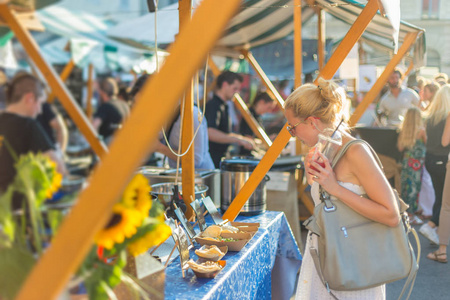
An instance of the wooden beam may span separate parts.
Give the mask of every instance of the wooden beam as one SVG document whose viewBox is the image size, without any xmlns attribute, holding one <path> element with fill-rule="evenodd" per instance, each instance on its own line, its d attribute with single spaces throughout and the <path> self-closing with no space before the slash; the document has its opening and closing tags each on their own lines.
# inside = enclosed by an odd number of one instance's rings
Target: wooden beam
<svg viewBox="0 0 450 300">
<path fill-rule="evenodd" d="M 246 104 L 240 96 L 240 95 L 236 93 L 233 98 L 233 101 L 236 105 L 244 119 L 247 123 L 255 135 L 262 141 L 266 148 L 269 148 L 272 144 L 272 142 L 258 122 L 253 116 L 249 110 Z"/>
<path fill-rule="evenodd" d="M 183 123 L 180 129 L 181 143 L 180 147 L 181 149 L 181 153 L 187 153 L 181 158 L 182 166 L 182 183 L 183 199 L 186 205 L 187 209 L 185 213 L 187 218 L 190 219 L 193 215 L 193 210 L 190 205 L 191 199 L 195 199 L 195 166 L 194 145 L 193 141 L 194 137 L 194 123 L 193 108 L 194 104 L 193 89 L 193 81 L 192 79 L 184 94 L 184 106 Z M 192 11 L 192 0 L 179 0 L 179 25 L 180 31 L 190 23 Z"/>
<path fill-rule="evenodd" d="M 291 136 L 286 129 L 287 123 L 286 123 L 275 140 L 272 145 L 263 157 L 244 185 L 231 203 L 228 209 L 223 215 L 223 219 L 227 219 L 231 221 L 235 219 L 244 205 L 275 161 L 288 142 Z M 348 54 L 378 10 L 377 0 L 370 0 L 367 4 L 334 53 L 318 76 L 327 79 L 331 79 L 339 67 L 343 60 Z"/>
<path fill-rule="evenodd" d="M 211 54 L 208 59 L 208 65 L 209 67 L 213 73 L 215 77 L 219 76 L 220 75 L 222 71 L 219 68 L 215 63 L 213 60 Z"/>
<path fill-rule="evenodd" d="M 318 49 L 317 47 L 318 53 L 318 71 L 322 70 L 322 69 L 325 64 L 325 45 L 326 41 L 325 28 L 326 28 L 325 23 L 325 11 L 322 9 L 318 9 L 317 13 L 318 17 Z"/>
<path fill-rule="evenodd" d="M 97 134 L 89 121 L 59 77 L 51 66 L 51 65 L 46 62 L 42 56 L 38 46 L 30 34 L 21 24 L 16 17 L 15 13 L 10 10 L 7 4 L 0 4 L 0 16 L 9 26 L 28 54 L 45 77 L 52 90 L 58 98 L 72 119 L 84 135 L 94 151 L 101 158 L 107 151 L 106 146 L 98 139 Z"/>
<path fill-rule="evenodd" d="M 350 127 L 353 127 L 359 120 L 367 108 L 373 101 L 380 92 L 397 65 L 398 65 L 404 56 L 409 50 L 416 40 L 418 32 L 414 33 L 408 33 L 405 37 L 404 41 L 402 45 L 399 49 L 397 53 L 392 58 L 385 68 L 383 72 L 377 80 L 361 102 L 357 107 L 354 112 L 350 118 L 349 123 Z"/>
<path fill-rule="evenodd" d="M 284 100 L 279 93 L 262 69 L 250 51 L 244 50 L 242 52 L 244 56 L 252 66 L 257 73 L 260 77 L 267 89 L 267 93 L 274 99 L 281 110 L 284 110 Z"/>
<path fill-rule="evenodd" d="M 91 121 L 93 113 L 92 101 L 93 95 L 94 71 L 94 67 L 92 63 L 90 63 L 88 69 L 87 91 L 86 100 L 86 114 L 87 116 Z"/>
<path fill-rule="evenodd" d="M 22 12 L 16 12 L 16 15 L 19 21 L 22 25 L 24 27 L 28 29 L 28 30 L 39 31 L 45 31 L 45 27 L 42 24 L 37 16 L 35 11 L 26 11 Z M 6 22 L 1 19 L 0 20 L 0 26 L 7 26 Z"/>
<path fill-rule="evenodd" d="M 359 39 L 367 26 L 377 12 L 378 8 L 377 0 L 369 0 L 369 1 L 361 12 L 361 13 L 355 21 L 348 32 L 332 55 L 327 63 L 320 73 L 322 78 L 332 78 L 343 61 L 347 56 L 350 51 L 354 45 Z"/>
<path fill-rule="evenodd" d="M 60 78 L 63 83 L 67 80 L 73 70 L 74 66 L 75 68 L 75 63 L 73 59 L 70 59 L 68 63 L 67 63 L 62 71 L 61 70 Z M 52 103 L 54 102 L 55 94 L 52 92 L 48 97 L 47 102 Z"/>
<path fill-rule="evenodd" d="M 302 51 L 302 11 L 301 7 L 302 1 L 300 0 L 294 0 L 294 74 L 295 78 L 294 82 L 295 88 L 299 87 L 302 83 L 302 56 L 303 58 Z"/>
<path fill-rule="evenodd" d="M 183 29 L 170 49 L 170 54 L 159 73 L 151 78 L 143 87 L 130 116 L 118 132 L 111 145 L 110 152 L 104 158 L 92 175 L 89 186 L 81 192 L 77 203 L 66 217 L 50 246 L 39 260 L 29 275 L 16 300 L 42 300 L 55 299 L 78 267 L 92 246 L 95 234 L 107 223 L 114 205 L 129 181 L 149 152 L 149 145 L 156 139 L 161 128 L 174 109 L 178 100 L 191 80 L 193 75 L 205 60 L 207 54 L 222 35 L 228 21 L 234 15 L 241 3 L 240 0 L 217 1 L 213 0 L 204 0 L 197 8 L 192 21 Z M 148 112 L 156 112 L 150 118 Z"/>
</svg>

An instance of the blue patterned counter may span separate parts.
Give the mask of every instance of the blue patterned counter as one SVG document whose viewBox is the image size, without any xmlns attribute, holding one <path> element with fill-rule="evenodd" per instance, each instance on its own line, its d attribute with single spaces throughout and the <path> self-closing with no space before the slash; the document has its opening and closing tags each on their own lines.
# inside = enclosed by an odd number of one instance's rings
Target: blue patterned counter
<svg viewBox="0 0 450 300">
<path fill-rule="evenodd" d="M 240 252 L 228 252 L 223 259 L 227 262 L 226 267 L 213 279 L 198 279 L 191 270 L 187 270 L 185 278 L 182 277 L 179 259 L 174 260 L 166 269 L 165 299 L 237 299 L 241 300 L 248 299 L 289 299 L 293 292 L 296 282 L 296 275 L 301 263 L 301 255 L 285 216 L 283 212 L 269 211 L 260 215 L 248 217 L 239 217 L 234 221 L 241 222 L 257 222 L 261 224 L 257 233 Z M 193 248 L 190 253 L 191 258 L 197 259 Z M 208 225 L 213 223 L 207 219 Z"/>
</svg>

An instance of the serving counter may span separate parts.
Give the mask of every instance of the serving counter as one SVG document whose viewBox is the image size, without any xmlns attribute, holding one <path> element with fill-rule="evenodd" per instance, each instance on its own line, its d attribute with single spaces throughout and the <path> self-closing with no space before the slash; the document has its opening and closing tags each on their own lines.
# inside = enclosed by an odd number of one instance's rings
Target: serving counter
<svg viewBox="0 0 450 300">
<path fill-rule="evenodd" d="M 227 262 L 226 267 L 213 279 L 197 279 L 191 269 L 187 271 L 185 278 L 182 278 L 179 259 L 175 259 L 166 269 L 165 294 L 165 299 L 281 299 L 289 299 L 292 295 L 295 287 L 297 274 L 301 263 L 301 255 L 285 216 L 283 212 L 268 211 L 263 214 L 249 217 L 237 217 L 236 222 L 257 222 L 261 224 L 257 233 L 240 252 L 228 252 L 223 259 Z M 192 248 L 190 254 L 191 258 L 198 259 Z M 212 224 L 212 220 L 207 217 L 208 226 Z"/>
</svg>

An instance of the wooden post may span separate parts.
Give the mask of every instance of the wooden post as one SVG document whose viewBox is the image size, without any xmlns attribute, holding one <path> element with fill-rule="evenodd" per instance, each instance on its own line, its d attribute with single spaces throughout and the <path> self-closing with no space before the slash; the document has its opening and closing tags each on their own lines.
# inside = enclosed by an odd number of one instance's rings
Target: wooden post
<svg viewBox="0 0 450 300">
<path fill-rule="evenodd" d="M 318 53 L 318 71 L 322 70 L 322 69 L 325 64 L 325 45 L 326 41 L 325 34 L 325 11 L 322 9 L 318 9 L 317 13 L 318 17 L 318 41 L 317 39 L 318 45 L 318 49 L 317 47 Z"/>
<path fill-rule="evenodd" d="M 302 83 L 302 56 L 303 58 L 302 51 L 302 12 L 301 8 L 302 0 L 295 0 L 294 3 L 294 70 L 295 80 L 294 82 L 295 88 L 299 87 Z"/>
<path fill-rule="evenodd" d="M 8 4 L 0 4 L 0 16 L 9 26 L 28 54 L 45 77 L 52 90 L 58 98 L 72 119 L 84 135 L 94 151 L 101 158 L 107 151 L 106 146 L 98 139 L 97 134 L 89 121 L 59 77 L 54 70 L 44 59 L 41 54 L 38 46 L 35 42 L 30 34 L 22 25 L 18 20 L 15 13 L 9 9 Z"/>
<path fill-rule="evenodd" d="M 227 219 L 231 221 L 235 219 L 244 205 L 271 167 L 291 137 L 289 133 L 286 129 L 287 124 L 284 125 L 278 136 L 255 169 L 230 205 L 228 209 L 223 215 L 223 219 Z M 370 0 L 367 4 L 348 32 L 319 75 L 321 77 L 325 79 L 331 79 L 344 59 L 358 40 L 378 10 L 377 0 Z"/>
<path fill-rule="evenodd" d="M 183 123 L 180 129 L 180 135 L 182 138 L 180 148 L 182 153 L 188 152 L 181 158 L 182 166 L 182 185 L 183 199 L 187 208 L 185 215 L 189 220 L 194 214 L 193 210 L 190 204 L 191 202 L 191 198 L 195 198 L 195 163 L 194 148 L 195 146 L 193 141 L 194 137 L 194 129 L 193 108 L 194 104 L 193 89 L 193 81 L 192 79 L 185 92 L 184 99 L 184 108 Z M 179 24 L 180 32 L 191 21 L 192 5 L 192 0 L 179 0 Z M 188 148 L 192 141 L 192 145 L 187 152 Z"/>
<path fill-rule="evenodd" d="M 367 108 L 381 91 L 381 90 L 387 81 L 389 77 L 403 57 L 414 43 L 418 35 L 418 32 L 414 33 L 408 33 L 405 37 L 404 41 L 402 45 L 399 49 L 397 53 L 392 58 L 388 64 L 385 68 L 383 72 L 374 84 L 370 90 L 365 96 L 361 103 L 357 106 L 354 112 L 350 118 L 349 123 L 350 127 L 354 126 L 362 116 L 364 112 Z"/>
<path fill-rule="evenodd" d="M 111 145 L 110 152 L 104 158 L 92 175 L 89 186 L 81 192 L 77 203 L 66 217 L 51 245 L 39 260 L 24 284 L 16 300 L 42 300 L 55 299 L 78 267 L 92 246 L 95 234 L 108 222 L 114 205 L 129 181 L 149 152 L 149 145 L 156 139 L 161 128 L 173 110 L 178 100 L 191 80 L 193 75 L 205 60 L 207 54 L 221 36 L 229 20 L 235 13 L 241 4 L 240 0 L 217 1 L 213 0 L 204 0 L 198 7 L 192 20 L 180 33 L 175 42 L 171 47 L 170 54 L 160 72 L 145 84 L 131 114 L 117 134 Z M 156 112 L 149 119 L 149 112 Z"/>
<path fill-rule="evenodd" d="M 71 58 L 62 71 L 60 75 L 61 80 L 63 83 L 67 80 L 70 75 L 72 71 L 75 66 L 75 63 L 73 59 L 72 60 Z M 52 92 L 48 97 L 47 102 L 52 103 L 54 102 L 55 94 Z"/>
<path fill-rule="evenodd" d="M 87 85 L 86 112 L 87 118 L 91 120 L 92 119 L 93 111 L 92 105 L 93 89 L 93 82 L 94 72 L 94 68 L 92 63 L 89 64 L 88 75 Z"/>
<path fill-rule="evenodd" d="M 233 98 L 233 101 L 236 105 L 244 119 L 247 123 L 255 135 L 263 142 L 267 149 L 268 148 L 272 145 L 272 142 L 265 132 L 264 130 L 253 116 L 249 110 L 246 104 L 240 96 L 240 95 L 236 93 Z"/>
<path fill-rule="evenodd" d="M 244 56 L 252 66 L 257 73 L 258 74 L 265 85 L 267 89 L 267 93 L 274 99 L 275 99 L 277 104 L 280 108 L 282 110 L 284 110 L 284 100 L 279 93 L 262 69 L 256 60 L 253 56 L 252 53 L 246 50 L 243 50 L 242 52 Z"/>
</svg>

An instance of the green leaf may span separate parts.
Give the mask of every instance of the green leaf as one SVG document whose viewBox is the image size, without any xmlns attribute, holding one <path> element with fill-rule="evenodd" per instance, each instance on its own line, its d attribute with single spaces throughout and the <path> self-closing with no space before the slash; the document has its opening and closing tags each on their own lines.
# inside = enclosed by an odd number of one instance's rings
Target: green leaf
<svg viewBox="0 0 450 300">
<path fill-rule="evenodd" d="M 153 200 L 152 206 L 150 210 L 149 215 L 151 217 L 156 218 L 160 216 L 164 213 L 164 207 L 161 203 L 154 201 Z"/>
<path fill-rule="evenodd" d="M 0 250 L 0 298 L 14 299 L 17 292 L 19 291 L 22 284 L 31 270 L 35 263 L 35 261 L 31 253 L 17 249 L 5 248 Z"/>
</svg>

